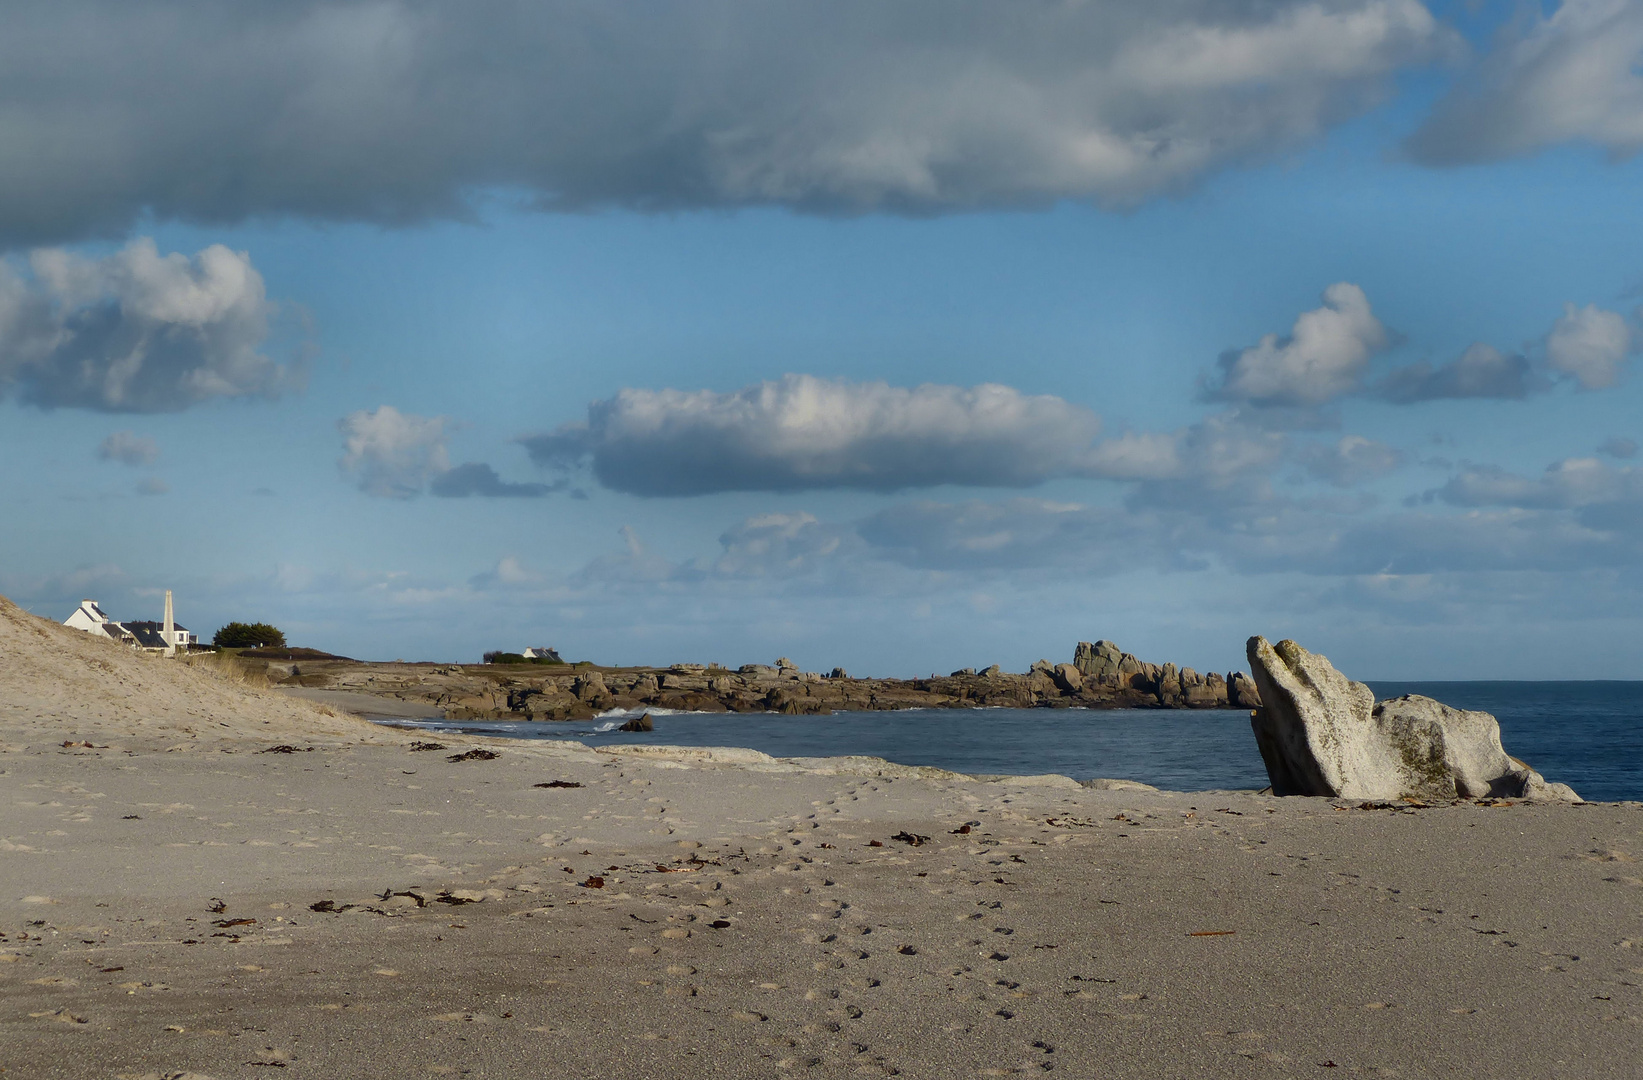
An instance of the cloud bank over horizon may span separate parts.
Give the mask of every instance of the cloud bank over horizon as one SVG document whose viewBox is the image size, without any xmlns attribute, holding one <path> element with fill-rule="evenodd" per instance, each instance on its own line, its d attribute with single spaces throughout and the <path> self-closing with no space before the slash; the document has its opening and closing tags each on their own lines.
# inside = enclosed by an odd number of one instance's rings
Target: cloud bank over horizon
<svg viewBox="0 0 1643 1080">
<path fill-rule="evenodd" d="M 1179 0 L 1149 4 L 1022 2 L 1003 20 L 984 2 L 842 0 L 828 5 L 734 0 L 661 8 L 571 0 L 479 0 L 458 6 L 417 0 L 340 0 L 255 6 L 184 0 L 135 5 L 103 0 L 66 0 L 12 12 L 0 53 L 10 84 L 51 91 L 0 96 L 8 167 L 0 172 L 0 245 L 53 242 L 119 234 L 141 215 L 214 224 L 283 216 L 396 224 L 469 215 L 475 191 L 514 190 L 537 209 L 627 208 L 646 212 L 770 205 L 825 214 L 882 211 L 918 215 L 1051 204 L 1063 198 L 1122 208 L 1191 186 L 1213 170 L 1272 157 L 1381 102 L 1398 73 L 1455 53 L 1455 38 L 1419 0 Z"/>
</svg>

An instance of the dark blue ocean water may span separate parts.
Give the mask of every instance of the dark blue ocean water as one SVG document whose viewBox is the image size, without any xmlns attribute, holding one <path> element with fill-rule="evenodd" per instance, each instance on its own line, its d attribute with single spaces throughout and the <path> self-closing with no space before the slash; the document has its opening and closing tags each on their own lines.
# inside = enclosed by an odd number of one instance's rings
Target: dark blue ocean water
<svg viewBox="0 0 1643 1080">
<path fill-rule="evenodd" d="M 621 717 L 569 723 L 485 721 L 393 721 L 397 724 L 453 734 L 468 732 L 524 738 L 575 739 L 591 744 L 630 743 L 749 747 L 777 756 L 870 755 L 905 764 L 933 766 L 971 774 L 1061 773 L 1080 779 L 1099 777 L 1134 779 L 1172 790 L 1259 789 L 1268 783 L 1245 711 L 983 709 L 848 713 L 819 716 L 760 714 L 670 714 L 652 710 L 654 733 L 624 733 L 613 730 Z M 1643 682 L 1492 682 L 1370 683 L 1378 698 L 1419 692 L 1455 707 L 1488 711 L 1498 717 L 1506 750 L 1591 800 L 1643 799 Z"/>
</svg>

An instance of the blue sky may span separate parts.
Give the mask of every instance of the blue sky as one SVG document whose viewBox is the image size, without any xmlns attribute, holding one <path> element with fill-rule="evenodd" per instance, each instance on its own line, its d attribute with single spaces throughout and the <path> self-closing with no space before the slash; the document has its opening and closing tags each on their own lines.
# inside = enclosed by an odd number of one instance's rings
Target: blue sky
<svg viewBox="0 0 1643 1080">
<path fill-rule="evenodd" d="M 16 8 L 1 99 L 0 239 L 8 268 L 0 287 L 0 593 L 57 619 L 91 596 L 120 618 L 158 618 L 160 589 L 176 591 L 180 620 L 207 634 L 228 619 L 273 621 L 296 642 L 360 657 L 454 659 L 537 643 L 600 662 L 761 661 L 891 675 L 1070 656 L 1074 641 L 1106 637 L 1145 657 L 1222 670 L 1241 666 L 1245 636 L 1294 636 L 1361 678 L 1643 678 L 1639 392 L 1643 3 L 1615 0 L 1500 6 L 1385 0 L 1249 3 L 945 5 L 629 4 L 151 4 L 139 9 L 87 1 Z"/>
</svg>

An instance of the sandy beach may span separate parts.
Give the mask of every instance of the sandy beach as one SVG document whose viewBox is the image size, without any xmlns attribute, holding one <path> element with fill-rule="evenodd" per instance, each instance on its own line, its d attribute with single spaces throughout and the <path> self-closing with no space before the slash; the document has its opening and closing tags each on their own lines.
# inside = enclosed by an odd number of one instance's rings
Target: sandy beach
<svg viewBox="0 0 1643 1080">
<path fill-rule="evenodd" d="M 734 1076 L 1179 1076 L 1632 1077 L 1643 1067 L 1643 810 L 1638 804 L 1381 806 L 1314 799 L 1091 788 L 1054 776 L 989 782 L 862 759 L 774 760 L 749 752 L 462 741 L 419 750 L 418 737 L 88 639 L 0 605 L 0 1068 L 16 1077 Z"/>
</svg>

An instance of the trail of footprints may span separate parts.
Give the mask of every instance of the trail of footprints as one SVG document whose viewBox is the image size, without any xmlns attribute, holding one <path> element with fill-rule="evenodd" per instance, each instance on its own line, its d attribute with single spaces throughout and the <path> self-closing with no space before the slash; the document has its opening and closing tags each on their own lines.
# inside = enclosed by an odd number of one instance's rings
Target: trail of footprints
<svg viewBox="0 0 1643 1080">
<path fill-rule="evenodd" d="M 899 844 L 870 848 L 888 829 L 859 818 L 857 804 L 880 787 L 865 781 L 812 804 L 809 812 L 762 823 L 771 829 L 756 847 L 679 841 L 687 866 L 611 874 L 609 887 L 570 889 L 604 868 L 590 850 L 508 869 L 484 883 L 556 901 L 533 912 L 552 921 L 598 914 L 631 933 L 627 964 L 640 988 L 661 997 L 648 1039 L 700 1039 L 704 1021 L 740 1045 L 757 1044 L 771 1065 L 786 1072 L 921 1075 L 930 1071 L 909 1031 L 970 1050 L 980 1076 L 1077 1070 L 1077 1050 L 1036 1029 L 1035 1002 L 1084 999 L 1094 1015 L 1118 1022 L 1144 1019 L 1154 1004 L 1145 992 L 1094 975 L 1065 977 L 1064 965 L 1022 963 L 1036 944 L 1012 925 L 1010 895 L 995 886 L 1030 867 L 1031 840 L 975 834 L 941 836 L 916 854 Z M 618 779 L 603 806 L 612 819 L 655 818 L 657 837 L 668 835 L 669 801 L 649 793 L 650 781 Z M 949 913 L 914 924 L 893 909 L 894 895 L 881 884 L 899 869 L 905 889 L 946 900 Z M 1259 1031 L 1203 1032 L 1245 1058 L 1280 1064 L 1284 1056 L 1261 1046 Z M 993 830 L 1026 820 L 1011 813 L 1007 800 L 965 799 L 971 812 L 987 817 Z M 756 947 L 717 951 L 710 935 L 719 932 L 758 935 Z M 1625 853 L 1597 850 L 1583 857 L 1606 865 L 1632 862 Z M 29 1014 L 70 1024 L 80 1019 L 64 1010 Z M 853 886 L 858 877 L 880 883 L 864 901 Z"/>
<path fill-rule="evenodd" d="M 1006 919 L 1005 901 L 968 901 L 952 880 L 935 890 L 931 878 L 991 875 L 1010 859 L 985 846 L 952 847 L 913 879 L 931 892 L 952 893 L 959 935 L 896 926 L 854 901 L 848 878 L 859 871 L 842 864 L 846 846 L 859 852 L 869 841 L 866 823 L 855 833 L 830 830 L 822 840 L 816 830 L 842 812 L 838 803 L 859 801 L 858 790 L 878 790 L 871 782 L 813 804 L 814 813 L 796 816 L 767 836 L 745 866 L 709 872 L 675 891 L 696 898 L 671 917 L 687 925 L 701 918 L 688 907 L 737 907 L 778 921 L 794 948 L 782 949 L 781 971 L 752 987 L 764 996 L 735 994 L 730 987 L 714 987 L 715 996 L 753 997 L 724 1006 L 702 1002 L 702 1008 L 747 1026 L 769 1025 L 770 1031 L 751 1033 L 778 1070 L 845 1070 L 856 1075 L 899 1075 L 919 1069 L 905 1057 L 918 1049 L 908 1041 L 909 1008 L 942 1018 L 941 1035 L 963 1037 L 982 1025 L 1010 1023 L 1036 994 L 1011 976 L 1009 945 L 1016 932 Z M 690 1000 L 709 992 L 698 966 L 664 954 L 690 950 L 689 930 L 677 926 L 659 931 L 662 945 L 629 950 L 655 956 L 655 980 L 666 997 Z M 1057 1065 L 1055 1043 L 1025 1032 L 1011 1039 L 995 1029 L 981 1033 L 994 1052 L 1016 1049 L 1015 1060 L 980 1068 L 981 1076 L 1045 1072 Z M 909 862 L 886 849 L 870 853 L 888 862 Z"/>
</svg>

